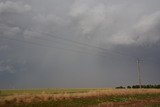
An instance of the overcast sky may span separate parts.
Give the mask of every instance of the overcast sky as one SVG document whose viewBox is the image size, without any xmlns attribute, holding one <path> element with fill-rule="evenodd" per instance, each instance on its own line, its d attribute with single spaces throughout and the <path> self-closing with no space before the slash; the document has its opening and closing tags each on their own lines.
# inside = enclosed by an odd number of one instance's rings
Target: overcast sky
<svg viewBox="0 0 160 107">
<path fill-rule="evenodd" d="M 142 84 L 160 84 L 160 4 L 160 0 L 0 0 L 0 88 L 65 88 L 106 87 L 125 86 L 138 84 L 138 77 L 136 60 L 139 58 L 143 60 L 141 64 L 142 74 Z"/>
</svg>

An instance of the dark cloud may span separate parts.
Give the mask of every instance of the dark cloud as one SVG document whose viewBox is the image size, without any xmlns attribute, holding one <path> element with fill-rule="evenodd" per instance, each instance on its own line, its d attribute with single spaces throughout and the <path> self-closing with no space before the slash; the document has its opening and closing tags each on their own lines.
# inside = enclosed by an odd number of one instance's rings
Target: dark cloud
<svg viewBox="0 0 160 107">
<path fill-rule="evenodd" d="M 159 57 L 160 49 L 159 51 L 160 35 L 160 13 L 159 0 L 121 0 L 117 1 L 109 0 L 67 0 L 58 0 L 60 1 L 52 0 L 0 0 L 0 58 L 0 75 L 1 77 L 0 88 L 23 87 L 23 88 L 32 87 L 108 87 L 120 85 L 131 85 L 137 83 L 136 60 L 137 57 L 144 59 L 144 64 L 143 83 L 150 83 L 154 84 L 159 83 L 159 65 Z"/>
</svg>

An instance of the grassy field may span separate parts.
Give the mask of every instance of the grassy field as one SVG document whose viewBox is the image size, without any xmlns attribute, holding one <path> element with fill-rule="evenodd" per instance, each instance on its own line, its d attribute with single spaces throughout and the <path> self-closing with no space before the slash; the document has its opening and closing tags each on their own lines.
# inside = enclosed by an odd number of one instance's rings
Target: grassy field
<svg viewBox="0 0 160 107">
<path fill-rule="evenodd" d="M 115 107 L 120 106 L 122 105 L 127 107 L 128 105 L 133 106 L 137 105 L 141 105 L 145 107 L 159 107 L 160 103 L 160 89 L 107 89 L 104 88 L 100 89 L 40 89 L 20 90 L 1 90 L 0 93 L 0 107 L 86 107 L 91 107 L 89 106 L 95 107 L 99 107 L 97 106 L 104 107 Z"/>
</svg>

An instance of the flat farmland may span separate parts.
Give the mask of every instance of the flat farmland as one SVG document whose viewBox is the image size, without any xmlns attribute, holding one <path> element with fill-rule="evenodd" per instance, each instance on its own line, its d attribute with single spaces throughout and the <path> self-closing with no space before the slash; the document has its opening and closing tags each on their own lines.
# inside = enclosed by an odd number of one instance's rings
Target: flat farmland
<svg viewBox="0 0 160 107">
<path fill-rule="evenodd" d="M 83 89 L 40 89 L 12 90 L 1 90 L 0 93 L 0 107 L 129 107 L 127 106 L 136 107 L 159 107 L 160 105 L 160 89 L 124 89 L 94 88 L 90 89 L 86 88 L 81 88 Z"/>
</svg>

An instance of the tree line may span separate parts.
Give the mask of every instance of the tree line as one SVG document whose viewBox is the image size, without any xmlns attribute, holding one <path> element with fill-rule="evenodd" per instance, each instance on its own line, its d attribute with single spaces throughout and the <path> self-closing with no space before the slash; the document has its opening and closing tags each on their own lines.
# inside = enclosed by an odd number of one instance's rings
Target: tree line
<svg viewBox="0 0 160 107">
<path fill-rule="evenodd" d="M 160 85 L 141 85 L 141 88 L 147 89 L 152 89 L 150 88 L 156 89 L 160 89 Z M 136 89 L 140 88 L 140 85 L 134 85 L 132 86 L 123 87 L 123 86 L 116 87 L 116 89 L 129 89 L 133 88 L 131 89 Z"/>
</svg>

